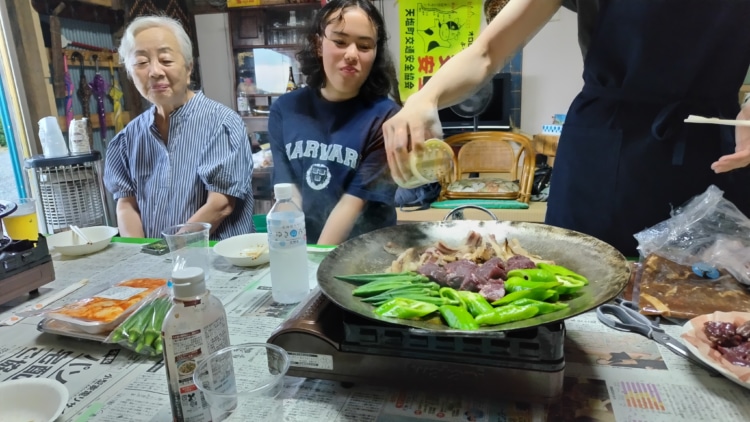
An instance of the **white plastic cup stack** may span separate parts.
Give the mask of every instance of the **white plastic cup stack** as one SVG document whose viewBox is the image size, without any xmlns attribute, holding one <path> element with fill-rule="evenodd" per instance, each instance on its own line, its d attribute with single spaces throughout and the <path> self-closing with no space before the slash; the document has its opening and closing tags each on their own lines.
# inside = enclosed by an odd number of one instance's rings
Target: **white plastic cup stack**
<svg viewBox="0 0 750 422">
<path fill-rule="evenodd" d="M 39 120 L 38 124 L 39 128 L 39 137 L 45 158 L 52 158 L 66 156 L 69 154 L 68 149 L 56 117 L 52 116 L 48 116 Z"/>
</svg>

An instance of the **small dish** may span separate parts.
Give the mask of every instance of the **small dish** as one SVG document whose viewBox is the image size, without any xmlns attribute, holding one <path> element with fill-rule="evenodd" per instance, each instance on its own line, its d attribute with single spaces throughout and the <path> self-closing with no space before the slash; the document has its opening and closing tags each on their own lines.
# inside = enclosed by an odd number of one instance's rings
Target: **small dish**
<svg viewBox="0 0 750 422">
<path fill-rule="evenodd" d="M 268 263 L 270 259 L 268 247 L 268 235 L 265 233 L 252 233 L 232 237 L 218 242 L 214 247 L 215 252 L 229 261 L 232 265 L 245 267 L 250 266 L 256 266 Z"/>
<path fill-rule="evenodd" d="M 66 231 L 54 234 L 47 238 L 48 245 L 63 255 L 74 256 L 87 255 L 102 250 L 108 246 L 112 239 L 118 232 L 117 228 L 106 226 L 95 226 L 91 227 L 84 227 L 78 229 L 92 242 L 89 244 L 79 236 L 72 231 Z"/>
<path fill-rule="evenodd" d="M 61 383 L 53 379 L 43 378 L 27 378 L 0 382 L 0 420 L 4 422 L 51 422 L 57 419 L 63 412 L 69 397 L 68 389 Z"/>
<path fill-rule="evenodd" d="M 750 320 L 750 313 L 746 312 L 715 312 L 713 313 L 699 316 L 690 320 L 684 324 L 681 336 L 683 343 L 694 356 L 717 371 L 730 380 L 746 388 L 750 388 L 750 368 L 734 365 L 722 356 L 720 352 L 712 348 L 710 342 L 703 331 L 704 323 L 708 321 L 716 321 L 731 322 L 736 324 L 740 324 Z"/>
</svg>

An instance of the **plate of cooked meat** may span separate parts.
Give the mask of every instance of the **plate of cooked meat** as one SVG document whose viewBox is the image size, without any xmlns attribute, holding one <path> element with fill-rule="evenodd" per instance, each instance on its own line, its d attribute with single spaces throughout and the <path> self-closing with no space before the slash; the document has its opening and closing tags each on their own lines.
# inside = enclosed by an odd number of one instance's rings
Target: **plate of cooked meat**
<svg viewBox="0 0 750 422">
<path fill-rule="evenodd" d="M 734 382 L 750 389 L 750 312 L 715 312 L 691 319 L 684 326 L 684 331 L 681 337 L 685 340 L 685 344 L 692 354 Z"/>
</svg>

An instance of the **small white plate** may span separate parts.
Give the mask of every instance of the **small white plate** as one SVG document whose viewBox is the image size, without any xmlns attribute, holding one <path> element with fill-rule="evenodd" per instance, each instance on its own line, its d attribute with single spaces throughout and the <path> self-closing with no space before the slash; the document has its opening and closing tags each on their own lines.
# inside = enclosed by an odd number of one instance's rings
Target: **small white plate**
<svg viewBox="0 0 750 422">
<path fill-rule="evenodd" d="M 683 338 L 682 342 L 693 356 L 710 366 L 728 379 L 746 388 L 750 388 L 750 382 L 745 382 L 738 378 L 738 376 L 724 367 L 721 363 L 717 361 L 713 358 L 702 352 L 691 343 Z M 695 327 L 692 325 L 692 320 L 685 323 L 683 327 L 683 335 L 691 336 L 695 336 Z"/>
<path fill-rule="evenodd" d="M 0 383 L 0 421 L 7 422 L 51 422 L 55 420 L 62 414 L 69 397 L 68 389 L 61 383 L 53 379 L 41 378 L 29 378 L 7 381 Z"/>
</svg>

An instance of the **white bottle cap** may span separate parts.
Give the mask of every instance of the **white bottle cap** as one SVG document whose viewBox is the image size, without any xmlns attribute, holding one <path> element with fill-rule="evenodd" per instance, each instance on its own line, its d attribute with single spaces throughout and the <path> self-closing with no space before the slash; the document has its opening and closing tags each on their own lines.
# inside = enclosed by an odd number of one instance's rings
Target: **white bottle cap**
<svg viewBox="0 0 750 422">
<path fill-rule="evenodd" d="M 198 296 L 206 292 L 205 277 L 203 269 L 199 267 L 185 267 L 172 272 L 171 280 L 173 285 L 174 297 L 177 298 L 190 298 Z"/>
<path fill-rule="evenodd" d="M 281 183 L 274 185 L 274 192 L 276 200 L 288 199 L 292 198 L 293 185 L 290 183 Z"/>
</svg>

